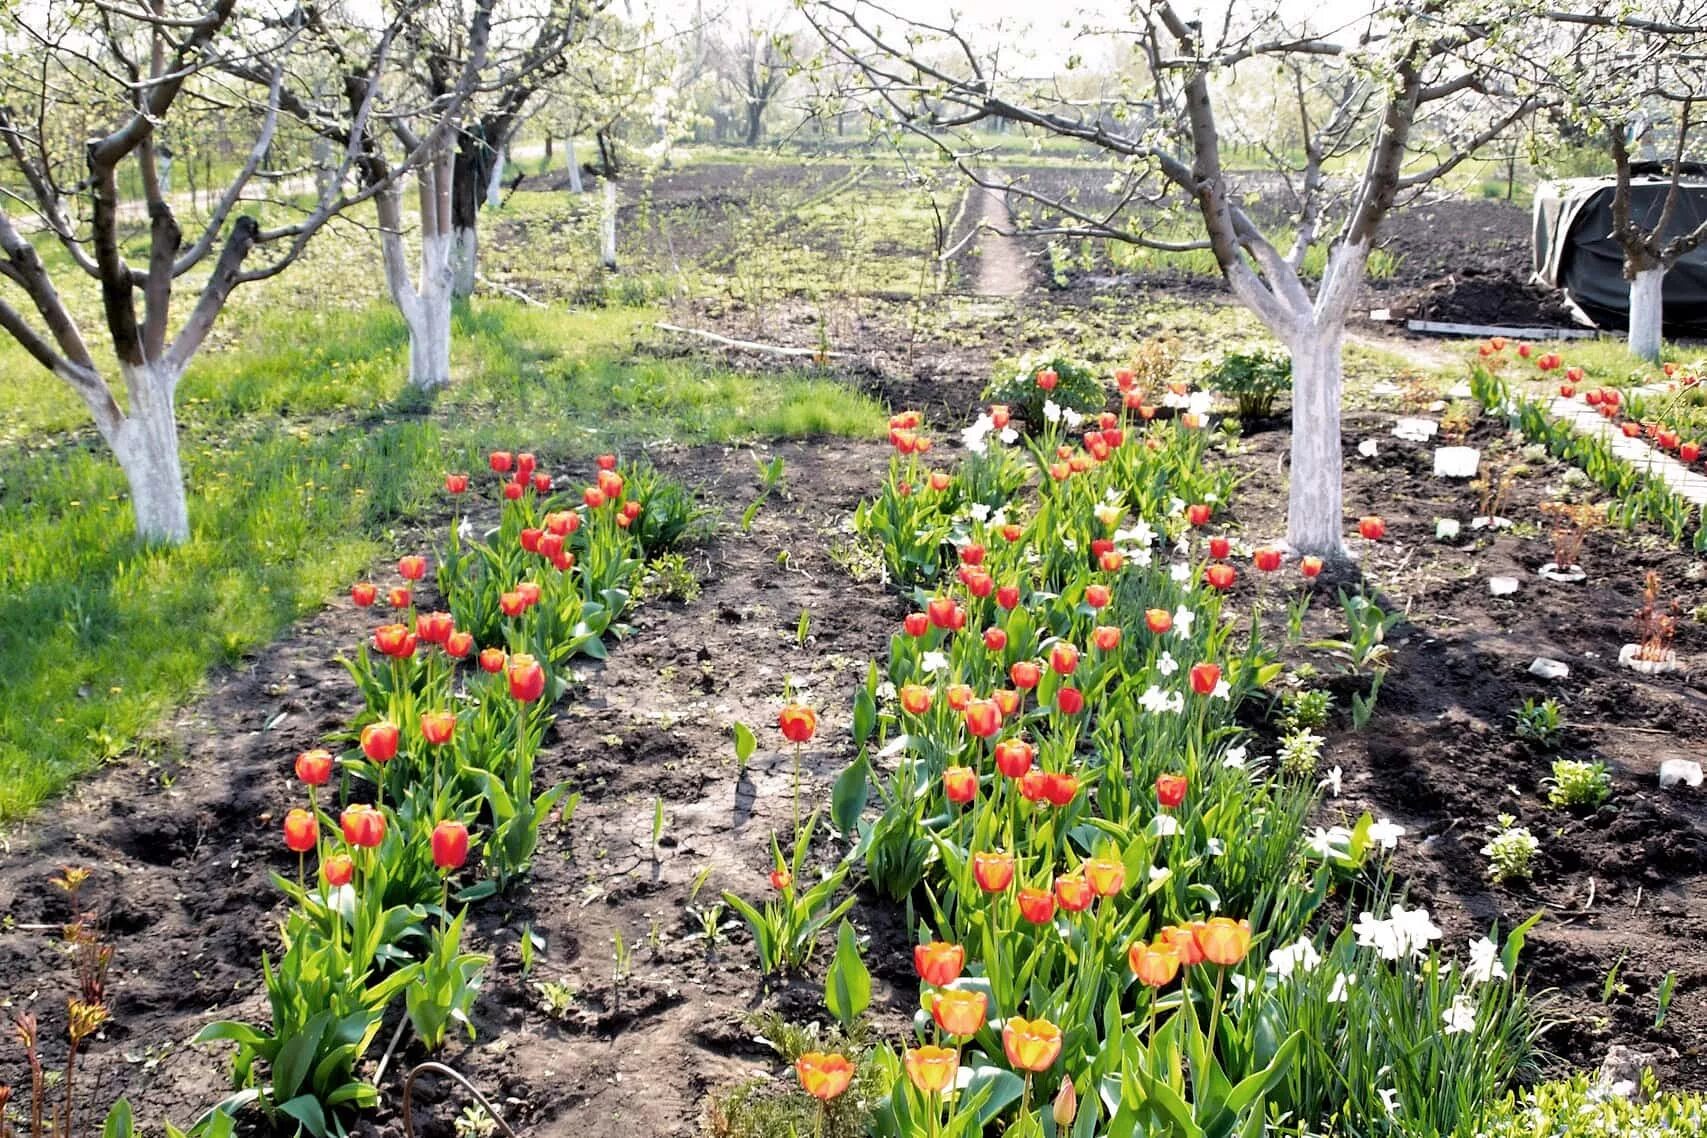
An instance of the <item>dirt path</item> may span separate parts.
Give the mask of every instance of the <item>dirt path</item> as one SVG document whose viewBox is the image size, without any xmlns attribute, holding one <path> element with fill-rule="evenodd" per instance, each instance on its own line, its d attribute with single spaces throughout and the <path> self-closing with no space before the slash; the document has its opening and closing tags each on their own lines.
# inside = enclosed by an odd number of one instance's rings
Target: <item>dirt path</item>
<svg viewBox="0 0 1707 1138">
<path fill-rule="evenodd" d="M 816 803 L 847 761 L 845 712 L 853 689 L 899 617 L 899 601 L 876 583 L 854 584 L 826 553 L 826 536 L 879 478 L 888 453 L 879 444 L 824 440 L 773 448 L 785 459 L 788 498 L 771 497 L 746 535 L 736 521 L 758 491 L 753 451 L 706 447 L 655 454 L 658 465 L 695 486 L 723 523 L 716 538 L 687 552 L 704 586 L 696 601 L 644 603 L 605 663 L 585 662 L 546 739 L 537 780 L 569 779 L 583 801 L 566 824 L 547 823 L 530 888 L 518 897 L 478 904 L 471 919 L 475 946 L 496 956 L 475 1011 L 476 1042 L 453 1041 L 443 1058 L 492 1096 L 510 1122 L 540 1135 L 692 1135 L 705 1091 L 769 1065 L 745 1020 L 762 986 L 744 928 L 709 949 L 687 907 L 697 881 L 701 907 L 728 889 L 762 900 L 773 828 L 788 840 L 792 762 L 773 729 L 786 678 L 821 712 L 820 743 L 805 748 L 802 801 Z M 291 756 L 345 725 L 360 704 L 335 656 L 366 636 L 371 617 L 338 600 L 238 669 L 212 678 L 206 695 L 176 716 L 172 735 L 184 758 L 110 767 L 10 836 L 0 863 L 0 949 L 0 1008 L 39 1013 L 53 1060 L 63 1039 L 65 963 L 53 930 L 67 915 L 64 898 L 47 880 L 64 864 L 93 868 L 85 899 L 103 912 L 116 952 L 110 988 L 113 1020 L 89 1052 L 82 1080 L 93 1121 L 122 1092 L 152 1129 L 168 1118 L 181 1125 L 226 1093 L 224 1052 L 185 1045 L 212 1018 L 265 1019 L 259 953 L 276 949 L 278 903 L 267 875 L 296 869 L 277 839 L 278 819 L 301 795 L 289 776 Z M 406 1043 L 382 1090 L 384 1106 L 359 1120 L 356 1133 L 398 1135 L 399 1074 L 426 1056 Z M 462 1100 L 423 1083 L 428 1135 L 447 1135 Z M 744 777 L 737 779 L 729 725 L 750 723 L 761 743 Z M 9 1036 L 0 1046 L 0 1084 L 18 1083 L 23 1063 Z M 518 945 L 525 926 L 545 938 L 531 975 L 523 975 Z M 568 999 L 560 1015 L 547 1014 L 540 984 L 560 985 Z M 872 961 L 879 975 L 905 976 L 905 961 Z M 661 803 L 665 825 L 654 849 L 652 823 Z M 783 990 L 801 1006 L 818 992 Z M 796 637 L 803 609 L 810 614 L 805 643 Z"/>
<path fill-rule="evenodd" d="M 1031 266 L 1022 244 L 1017 238 L 1005 234 L 1012 228 L 1012 218 L 1003 195 L 992 189 L 974 186 L 969 192 L 978 194 L 976 224 L 984 228 L 977 240 L 977 264 L 973 290 L 982 297 L 1018 297 L 1026 292 L 1031 282 Z"/>
</svg>

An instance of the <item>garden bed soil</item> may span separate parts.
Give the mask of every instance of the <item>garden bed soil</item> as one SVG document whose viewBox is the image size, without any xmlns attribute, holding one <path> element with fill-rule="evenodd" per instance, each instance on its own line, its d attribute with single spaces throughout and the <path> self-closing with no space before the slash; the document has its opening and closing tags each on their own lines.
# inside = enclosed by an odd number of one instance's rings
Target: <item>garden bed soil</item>
<svg viewBox="0 0 1707 1138">
<path fill-rule="evenodd" d="M 709 949 L 687 909 L 697 881 L 697 907 L 709 907 L 722 889 L 763 896 L 771 832 L 791 829 L 790 762 L 773 729 L 786 675 L 824 713 L 819 742 L 804 749 L 808 809 L 850 758 L 844 743 L 852 689 L 900 616 L 900 602 L 877 585 L 853 583 L 827 553 L 827 536 L 880 475 L 887 453 L 879 445 L 829 440 L 778 446 L 791 496 L 767 500 L 748 535 L 726 524 L 715 538 L 686 552 L 705 587 L 697 601 L 643 603 L 607 662 L 577 661 L 578 680 L 548 733 L 537 779 L 568 779 L 583 800 L 566 824 L 548 823 L 530 883 L 515 895 L 474 906 L 472 943 L 495 957 L 474 1012 L 475 1042 L 454 1038 L 443 1058 L 479 1085 L 513 1125 L 535 1134 L 681 1135 L 695 1133 L 705 1092 L 771 1067 L 745 1018 L 764 1005 L 813 1019 L 822 986 L 797 982 L 765 994 L 744 928 Z M 69 916 L 65 898 L 48 880 L 64 864 L 94 871 L 84 893 L 116 949 L 109 989 L 113 1018 L 84 1059 L 81 1127 L 87 1132 L 120 1093 L 151 1128 L 168 1119 L 182 1125 L 227 1093 L 226 1048 L 189 1048 L 186 1040 L 214 1018 L 266 1019 L 259 958 L 276 950 L 279 897 L 268 876 L 296 872 L 277 835 L 284 812 L 301 798 L 290 772 L 292 756 L 342 730 L 362 705 L 335 656 L 365 637 L 375 618 L 341 601 L 308 619 L 244 667 L 218 675 L 174 723 L 168 758 L 108 768 L 12 834 L 0 866 L 0 909 L 16 923 L 0 929 L 0 996 L 9 1011 L 39 1014 L 50 1067 L 61 1050 L 69 978 L 54 929 Z M 728 524 L 760 492 L 752 451 L 711 447 L 657 452 L 653 461 L 693 485 Z M 871 952 L 879 1020 L 894 1029 L 912 1001 L 910 962 L 891 913 L 855 914 L 885 942 Z M 407 1041 L 385 1079 L 380 1110 L 361 1116 L 358 1134 L 399 1134 L 399 1078 L 426 1055 Z M 446 1136 L 466 1098 L 441 1079 L 424 1079 L 416 1096 L 420 1132 Z M 729 726 L 736 719 L 752 725 L 763 742 L 744 777 L 737 778 Z M 0 1049 L 0 1085 L 24 1079 L 22 1056 L 8 1035 Z M 547 1016 L 537 984 L 551 982 L 575 993 L 564 1016 Z M 545 939 L 531 975 L 522 975 L 518 938 L 527 927 Z M 655 851 L 652 820 L 661 800 L 666 823 Z M 630 957 L 627 976 L 617 977 L 617 937 Z M 803 609 L 811 621 L 805 644 L 796 641 Z"/>
</svg>

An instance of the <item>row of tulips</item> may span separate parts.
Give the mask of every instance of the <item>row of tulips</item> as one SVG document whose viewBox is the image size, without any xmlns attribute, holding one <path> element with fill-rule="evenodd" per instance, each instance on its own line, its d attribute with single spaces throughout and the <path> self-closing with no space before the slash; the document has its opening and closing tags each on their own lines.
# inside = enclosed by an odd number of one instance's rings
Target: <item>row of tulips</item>
<svg viewBox="0 0 1707 1138">
<path fill-rule="evenodd" d="M 883 810 L 877 819 L 844 820 L 873 885 L 921 916 L 915 966 L 923 986 L 912 1045 L 874 1053 L 890 1091 L 872 1115 L 875 1133 L 899 1136 L 952 1134 L 1232 1135 L 1283 1122 L 1300 1133 L 1337 1124 L 1356 1134 L 1451 1133 L 1527 1056 L 1527 1005 L 1510 982 L 1521 931 L 1475 976 L 1439 955 L 1437 927 L 1391 900 L 1383 858 L 1398 828 L 1369 819 L 1309 835 L 1321 788 L 1267 772 L 1235 718 L 1242 702 L 1279 676 L 1255 615 L 1269 586 L 1254 581 L 1251 619 L 1240 636 L 1230 591 L 1239 579 L 1224 521 L 1232 480 L 1206 460 L 1211 437 L 1200 419 L 1104 415 L 1073 439 L 1066 418 L 1047 418 L 1023 450 L 990 445 L 1003 408 L 982 415 L 959 470 L 931 470 L 921 455 L 924 423 L 911 413 L 891 423 L 896 452 L 883 490 L 857 517 L 918 601 L 854 705 L 854 737 L 862 753 L 842 783 L 877 777 Z M 801 1085 L 819 1098 L 846 1086 L 833 1055 L 802 1057 Z M 1319 928 L 1327 897 L 1368 908 L 1357 931 Z M 1490 1084 L 1443 1098 L 1426 1065 Z M 1261 547 L 1251 555 L 1259 579 L 1281 567 L 1280 551 Z M 1344 1047 L 1363 1049 L 1351 1079 L 1337 1074 Z M 1364 540 L 1381 540 L 1386 527 L 1372 514 L 1357 526 Z M 1433 929 L 1397 943 L 1371 929 Z M 1379 1060 L 1411 1046 L 1404 1071 Z M 1307 558 L 1298 567 L 1307 584 L 1323 567 Z M 1122 408 L 1151 406 L 1129 390 Z"/>
<path fill-rule="evenodd" d="M 566 688 L 562 667 L 575 653 L 603 654 L 602 638 L 628 603 L 628 591 L 648 552 L 646 541 L 670 538 L 670 519 L 645 527 L 646 489 L 658 490 L 666 515 L 679 514 L 687 498 L 648 470 L 620 471 L 614 456 L 600 457 L 592 485 L 574 495 L 558 494 L 531 454 L 491 454 L 500 523 L 482 538 L 462 511 L 473 480 L 466 474 L 447 475 L 444 490 L 458 509 L 435 579 L 448 611 L 421 610 L 414 594 L 432 567 L 423 555 L 402 557 L 394 586 L 359 581 L 350 591 L 355 606 L 387 610 L 366 644 L 344 661 L 365 702 L 338 755 L 320 747 L 295 756 L 293 771 L 307 800 L 284 815 L 283 843 L 297 858 L 296 875 L 274 877 L 291 904 L 282 924 L 282 955 L 263 964 L 272 1022 L 265 1029 L 234 1021 L 211 1025 L 199 1038 L 235 1042 L 238 1091 L 226 1108 L 255 1104 L 274 1125 L 303 1130 L 317 1138 L 343 1132 L 345 1112 L 376 1104 L 378 1089 L 356 1072 L 390 1007 L 400 1001 L 421 1045 L 435 1051 L 458 1023 L 472 1035 L 469 1013 L 486 958 L 461 950 L 466 904 L 504 888 L 526 872 L 548 816 L 575 808 L 566 784 L 535 788 L 534 763 L 554 703 Z M 456 879 L 478 867 L 481 876 L 457 890 Z"/>
</svg>

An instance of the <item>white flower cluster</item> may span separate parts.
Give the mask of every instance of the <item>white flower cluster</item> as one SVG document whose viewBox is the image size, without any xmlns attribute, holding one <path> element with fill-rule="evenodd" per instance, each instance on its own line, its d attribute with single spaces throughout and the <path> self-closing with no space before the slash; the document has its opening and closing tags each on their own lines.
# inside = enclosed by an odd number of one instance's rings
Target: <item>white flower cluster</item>
<svg viewBox="0 0 1707 1138">
<path fill-rule="evenodd" d="M 1432 921 L 1426 908 L 1407 909 L 1402 905 L 1394 904 L 1387 919 L 1378 919 L 1369 911 L 1362 912 L 1354 929 L 1358 945 L 1376 949 L 1384 959 L 1391 961 L 1420 958 L 1433 941 L 1440 939 L 1442 932 Z"/>
<path fill-rule="evenodd" d="M 981 455 L 986 452 L 989 436 L 996 431 L 994 421 L 988 413 L 978 415 L 976 420 L 962 431 L 962 441 L 964 446 L 973 453 Z M 1003 444 L 1011 445 L 1019 438 L 1015 428 L 1009 426 L 1002 429 L 997 436 Z"/>
</svg>

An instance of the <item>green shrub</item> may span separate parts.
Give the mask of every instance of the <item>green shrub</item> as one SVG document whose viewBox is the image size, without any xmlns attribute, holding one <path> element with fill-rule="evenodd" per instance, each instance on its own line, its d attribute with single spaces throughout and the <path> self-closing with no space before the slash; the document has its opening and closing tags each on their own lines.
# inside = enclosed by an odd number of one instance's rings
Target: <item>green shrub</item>
<svg viewBox="0 0 1707 1138">
<path fill-rule="evenodd" d="M 1569 808 L 1595 808 L 1604 803 L 1611 795 L 1611 781 L 1608 769 L 1604 763 L 1561 759 L 1553 762 L 1548 799 L 1553 806 Z"/>
<path fill-rule="evenodd" d="M 1292 387 L 1292 365 L 1289 356 L 1277 353 L 1258 352 L 1254 353 L 1232 353 L 1224 356 L 1205 373 L 1200 386 L 1216 391 L 1235 402 L 1240 418 L 1261 418 L 1272 415 L 1278 396 Z"/>
<path fill-rule="evenodd" d="M 1108 393 L 1102 381 L 1090 367 L 1065 355 L 1030 355 L 1013 364 L 1007 378 L 993 379 L 984 391 L 984 398 L 993 403 L 1004 404 L 1032 430 L 1040 429 L 1045 421 L 1044 408 L 1047 401 L 1083 416 L 1101 411 L 1107 403 Z M 1051 370 L 1057 374 L 1057 384 L 1052 390 L 1046 390 L 1037 383 L 1039 374 Z"/>
<path fill-rule="evenodd" d="M 1492 1110 L 1473 1132 L 1475 1138 L 1645 1138 L 1651 1136 L 1707 1134 L 1707 1097 L 1692 1093 L 1670 1093 L 1646 1096 L 1643 1102 L 1605 1094 L 1584 1074 L 1565 1082 L 1545 1083 L 1507 1098 Z"/>
</svg>

